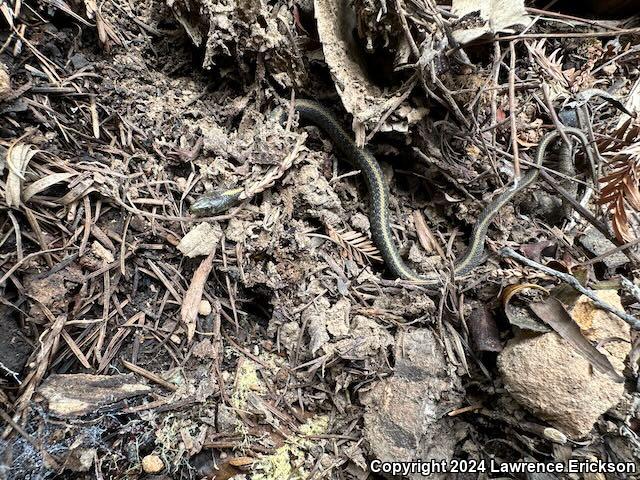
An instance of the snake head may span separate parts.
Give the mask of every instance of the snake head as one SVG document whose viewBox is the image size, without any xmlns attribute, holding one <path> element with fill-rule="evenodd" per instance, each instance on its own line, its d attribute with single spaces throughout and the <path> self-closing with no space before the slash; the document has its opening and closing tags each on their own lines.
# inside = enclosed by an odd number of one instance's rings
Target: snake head
<svg viewBox="0 0 640 480">
<path fill-rule="evenodd" d="M 197 198 L 191 206 L 189 211 L 196 216 L 212 216 L 223 212 L 239 203 L 239 195 L 243 192 L 243 188 L 235 188 L 230 190 L 210 192 Z"/>
</svg>

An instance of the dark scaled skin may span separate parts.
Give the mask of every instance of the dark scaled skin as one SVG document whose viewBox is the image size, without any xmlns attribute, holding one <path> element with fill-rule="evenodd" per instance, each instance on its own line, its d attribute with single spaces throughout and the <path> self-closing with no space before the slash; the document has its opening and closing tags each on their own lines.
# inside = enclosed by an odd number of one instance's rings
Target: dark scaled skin
<svg viewBox="0 0 640 480">
<path fill-rule="evenodd" d="M 406 265 L 397 248 L 390 227 L 390 217 L 388 203 L 389 194 L 380 165 L 373 155 L 366 149 L 358 147 L 349 135 L 341 126 L 331 112 L 316 102 L 310 100 L 298 99 L 293 110 L 299 115 L 300 122 L 314 125 L 330 138 L 340 157 L 362 172 L 369 192 L 369 216 L 372 239 L 380 252 L 388 269 L 395 277 L 426 285 L 436 285 L 443 282 L 438 274 L 419 275 Z M 518 193 L 533 184 L 539 175 L 539 169 L 543 162 L 547 147 L 560 136 L 559 132 L 553 131 L 544 136 L 538 147 L 535 160 L 536 165 L 526 172 L 514 188 L 510 188 L 499 195 L 481 212 L 473 229 L 470 243 L 462 256 L 457 259 L 454 265 L 454 276 L 461 276 L 468 273 L 482 261 L 485 241 L 489 225 L 497 213 Z M 191 208 L 192 214 L 209 215 L 221 212 L 237 203 L 242 187 L 203 197 L 194 202 Z M 564 130 L 567 135 L 576 137 L 583 145 L 588 156 L 593 158 L 587 137 L 579 129 L 567 127 Z"/>
<path fill-rule="evenodd" d="M 190 211 L 192 214 L 199 217 L 216 215 L 225 211 L 239 203 L 239 198 L 244 189 L 242 188 L 235 188 L 230 190 L 211 192 L 203 195 L 197 198 L 191 206 Z"/>
</svg>

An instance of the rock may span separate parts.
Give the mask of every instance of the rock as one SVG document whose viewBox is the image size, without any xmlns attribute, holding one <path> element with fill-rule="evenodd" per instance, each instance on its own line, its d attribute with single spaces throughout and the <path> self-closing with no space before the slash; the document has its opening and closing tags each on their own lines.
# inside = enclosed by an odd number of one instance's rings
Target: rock
<svg viewBox="0 0 640 480">
<path fill-rule="evenodd" d="M 520 335 L 510 341 L 498 358 L 498 366 L 507 389 L 514 398 L 526 408 L 555 427 L 572 437 L 579 438 L 588 434 L 599 417 L 619 402 L 624 394 L 624 384 L 615 382 L 609 377 L 594 370 L 589 362 L 554 331 L 533 337 Z M 625 358 L 631 349 L 629 342 L 610 340 L 617 337 L 627 341 L 631 338 L 628 325 L 618 318 L 594 307 L 588 298 L 580 296 L 572 312 L 572 316 L 580 326 L 585 336 L 594 343 L 608 339 L 599 350 L 606 355 L 618 373 L 622 373 Z M 622 311 L 619 297 L 615 291 L 598 291 L 599 298 Z"/>
<path fill-rule="evenodd" d="M 177 247 L 179 251 L 189 258 L 208 255 L 212 252 L 222 237 L 222 232 L 220 227 L 217 223 L 213 225 L 207 222 L 202 222 L 194 228 L 189 231 L 181 240 Z"/>
<path fill-rule="evenodd" d="M 384 461 L 411 461 L 417 459 L 425 462 L 451 459 L 457 442 L 456 423 L 445 414 L 461 405 L 463 397 L 459 379 L 449 366 L 442 349 L 431 330 L 419 329 L 396 335 L 396 365 L 394 375 L 379 382 L 368 392 L 361 394 L 360 398 L 366 408 L 364 419 L 364 434 L 369 446 L 371 457 Z M 416 474 L 408 478 L 414 479 L 425 478 Z M 447 478 L 434 475 L 430 479 Z"/>
<path fill-rule="evenodd" d="M 88 65 L 90 65 L 90 63 L 87 59 L 83 54 L 78 52 L 73 55 L 70 59 L 71 62 L 75 70 L 76 69 L 77 70 L 84 67 Z"/>
<path fill-rule="evenodd" d="M 202 316 L 206 316 L 210 314 L 212 312 L 212 308 L 211 303 L 207 300 L 201 300 L 199 304 L 198 310 L 198 314 Z"/>
<path fill-rule="evenodd" d="M 586 250 L 595 256 L 599 256 L 617 247 L 598 230 L 594 228 L 590 228 L 586 230 L 585 234 L 579 237 L 578 241 Z M 630 261 L 623 252 L 619 251 L 605 257 L 602 261 L 609 270 L 614 270 L 619 267 L 628 263 Z"/>
<path fill-rule="evenodd" d="M 628 324 L 616 316 L 610 314 L 594 306 L 592 301 L 584 296 L 577 299 L 571 313 L 573 319 L 577 322 L 586 338 L 596 343 L 606 339 L 622 339 L 626 341 L 606 341 L 602 348 L 609 355 L 609 359 L 615 368 L 620 372 L 624 369 L 624 362 L 631 349 L 630 344 L 630 328 Z M 619 310 L 624 311 L 617 290 L 601 290 L 596 293 L 601 300 Z"/>
<path fill-rule="evenodd" d="M 152 474 L 156 474 L 160 472 L 164 469 L 164 464 L 160 457 L 157 455 L 150 454 L 142 458 L 142 467 L 145 473 Z"/>
</svg>

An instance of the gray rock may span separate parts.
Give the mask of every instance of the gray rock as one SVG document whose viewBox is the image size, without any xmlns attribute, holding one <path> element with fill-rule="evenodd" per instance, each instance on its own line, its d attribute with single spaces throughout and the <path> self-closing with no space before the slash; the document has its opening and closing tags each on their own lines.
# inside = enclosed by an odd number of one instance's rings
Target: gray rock
<svg viewBox="0 0 640 480">
<path fill-rule="evenodd" d="M 457 439 L 457 424 L 445 414 L 460 406 L 463 398 L 459 379 L 449 365 L 441 347 L 431 330 L 420 329 L 397 334 L 396 339 L 396 366 L 394 375 L 379 382 L 369 391 L 361 395 L 361 400 L 367 408 L 364 416 L 365 434 L 372 458 L 383 461 L 411 461 L 417 459 L 426 462 L 452 459 Z M 412 479 L 428 478 L 419 474 L 408 477 Z M 429 479 L 447 478 L 430 474 Z"/>
<path fill-rule="evenodd" d="M 584 235 L 580 236 L 578 241 L 584 248 L 595 256 L 601 255 L 617 247 L 598 230 L 592 227 L 585 231 Z M 629 262 L 629 260 L 625 254 L 621 252 L 616 252 L 604 258 L 602 261 L 609 270 L 613 270 Z"/>
<path fill-rule="evenodd" d="M 90 63 L 82 53 L 76 53 L 70 58 L 70 62 L 71 60 L 73 66 L 76 70 L 84 67 L 90 64 Z"/>
</svg>

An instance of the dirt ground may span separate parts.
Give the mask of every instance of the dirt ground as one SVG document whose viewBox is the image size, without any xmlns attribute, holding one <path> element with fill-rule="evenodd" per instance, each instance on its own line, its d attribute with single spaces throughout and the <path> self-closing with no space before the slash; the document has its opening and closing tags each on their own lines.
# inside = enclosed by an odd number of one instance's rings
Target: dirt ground
<svg viewBox="0 0 640 480">
<path fill-rule="evenodd" d="M 96 478 L 201 479 L 392 478 L 371 461 L 422 461 L 422 471 L 400 473 L 396 478 L 484 479 L 488 478 L 565 479 L 640 478 L 640 421 L 637 260 L 640 158 L 640 25 L 633 2 L 546 7 L 541 1 L 503 8 L 507 23 L 470 40 L 464 34 L 483 24 L 482 14 L 457 15 L 449 3 L 414 0 L 408 2 L 223 0 L 0 2 L 0 426 L 0 479 Z M 295 98 L 312 98 L 329 108 L 348 133 L 380 160 L 389 191 L 393 238 L 410 267 L 421 273 L 438 273 L 442 281 L 433 288 L 390 276 L 371 237 L 368 195 L 360 174 L 341 159 L 329 138 L 313 126 L 298 125 L 289 103 Z M 572 151 L 567 162 L 561 142 L 552 145 L 540 180 L 514 197 L 490 224 L 482 263 L 461 279 L 451 273 L 486 205 L 513 186 L 513 177 L 531 169 L 543 134 L 573 123 L 576 116 L 597 159 L 591 167 L 583 147 Z M 569 473 L 489 471 L 489 465 L 546 464 L 571 460 L 620 466 L 621 471 Z M 202 193 L 243 187 L 240 204 L 205 218 L 192 216 L 188 208 Z"/>
</svg>

